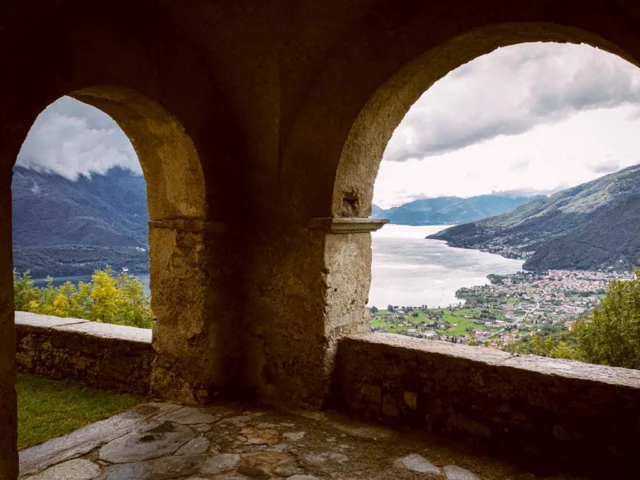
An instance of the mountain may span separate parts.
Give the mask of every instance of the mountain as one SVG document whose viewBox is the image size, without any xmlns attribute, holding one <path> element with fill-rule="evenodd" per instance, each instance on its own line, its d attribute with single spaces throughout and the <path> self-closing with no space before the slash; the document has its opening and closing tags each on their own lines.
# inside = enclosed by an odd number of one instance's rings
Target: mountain
<svg viewBox="0 0 640 480">
<path fill-rule="evenodd" d="M 136 272 L 148 271 L 148 218 L 146 198 L 146 185 L 143 177 L 119 168 L 113 168 L 104 175 L 80 176 L 75 182 L 56 174 L 15 167 L 13 173 L 12 190 L 14 267 L 20 272 L 30 269 L 33 277 L 90 274 L 97 268 L 104 268 L 106 263 L 118 270 L 125 266 Z"/>
<path fill-rule="evenodd" d="M 451 246 L 484 250 L 515 258 L 526 258 L 524 268 L 530 270 L 565 269 L 581 269 L 598 270 L 605 269 L 628 270 L 637 263 L 640 252 L 640 194 L 640 166 L 634 166 L 557 193 L 547 198 L 539 198 L 508 213 L 450 228 L 428 237 L 447 241 Z"/>
<path fill-rule="evenodd" d="M 372 216 L 376 218 L 388 218 L 391 224 L 408 225 L 446 225 L 467 223 L 508 212 L 538 197 L 512 197 L 500 195 L 483 195 L 468 198 L 452 197 L 441 197 L 420 199 L 385 210 L 373 204 Z"/>
</svg>

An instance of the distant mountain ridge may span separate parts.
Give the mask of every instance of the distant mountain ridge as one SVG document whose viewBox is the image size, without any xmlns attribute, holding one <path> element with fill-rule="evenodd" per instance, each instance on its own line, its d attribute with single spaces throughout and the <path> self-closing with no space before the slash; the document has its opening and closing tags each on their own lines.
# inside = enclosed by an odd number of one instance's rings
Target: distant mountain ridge
<svg viewBox="0 0 640 480">
<path fill-rule="evenodd" d="M 374 204 L 372 210 L 372 216 L 376 218 L 388 218 L 392 224 L 407 225 L 447 225 L 467 223 L 508 212 L 541 196 L 525 196 L 515 197 L 493 194 L 464 198 L 453 196 L 419 199 L 385 210 Z"/>
<path fill-rule="evenodd" d="M 634 166 L 557 193 L 547 198 L 541 198 L 521 206 L 509 213 L 449 228 L 427 238 L 446 240 L 451 246 L 484 250 L 510 257 L 526 258 L 524 268 L 530 270 L 565 269 L 605 269 L 628 270 L 638 263 L 640 250 L 640 166 Z"/>
<path fill-rule="evenodd" d="M 14 267 L 20 272 L 30 269 L 34 277 L 49 275 L 62 276 L 87 274 L 108 264 L 118 270 L 126 266 L 133 271 L 142 272 L 148 271 L 148 219 L 145 181 L 143 177 L 119 168 L 113 168 L 104 175 L 80 176 L 75 182 L 56 174 L 15 167 L 12 185 Z"/>
</svg>

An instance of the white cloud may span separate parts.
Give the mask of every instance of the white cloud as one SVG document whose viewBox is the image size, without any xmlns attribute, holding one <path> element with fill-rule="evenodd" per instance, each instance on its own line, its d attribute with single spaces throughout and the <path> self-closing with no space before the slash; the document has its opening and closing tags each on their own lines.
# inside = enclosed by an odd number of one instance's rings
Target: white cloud
<svg viewBox="0 0 640 480">
<path fill-rule="evenodd" d="M 103 174 L 110 169 L 117 166 L 141 174 L 141 168 L 134 150 L 127 136 L 109 116 L 97 109 L 68 97 L 63 97 L 46 108 L 35 121 L 18 155 L 17 164 L 27 168 L 53 172 L 75 181 L 79 175 Z"/>
<path fill-rule="evenodd" d="M 447 75 L 424 94 L 406 115 L 388 145 L 376 184 L 374 202 L 385 208 L 418 198 L 446 195 L 469 196 L 499 191 L 551 192 L 581 183 L 639 162 L 640 156 L 640 69 L 613 55 L 584 45 L 542 44 L 524 44 L 502 49 L 472 61 Z"/>
</svg>

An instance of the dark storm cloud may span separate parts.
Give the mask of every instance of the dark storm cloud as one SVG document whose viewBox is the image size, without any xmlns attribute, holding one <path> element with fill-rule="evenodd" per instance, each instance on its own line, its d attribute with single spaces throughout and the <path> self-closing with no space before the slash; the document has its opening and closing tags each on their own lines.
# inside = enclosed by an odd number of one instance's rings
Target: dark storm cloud
<svg viewBox="0 0 640 480">
<path fill-rule="evenodd" d="M 517 45 L 501 49 L 472 61 L 447 75 L 426 92 L 411 109 L 393 136 L 385 153 L 385 160 L 399 161 L 436 155 L 460 149 L 502 135 L 517 135 L 530 130 L 539 125 L 558 122 L 583 111 L 627 105 L 640 104 L 640 69 L 616 56 L 585 45 L 539 43 Z"/>
<path fill-rule="evenodd" d="M 54 172 L 72 180 L 77 179 L 79 175 L 101 174 L 113 167 L 118 166 L 141 174 L 140 165 L 134 150 L 127 136 L 108 115 L 97 109 L 68 97 L 63 97 L 51 105 L 38 116 L 27 137 L 18 156 L 17 164 L 32 169 Z"/>
</svg>

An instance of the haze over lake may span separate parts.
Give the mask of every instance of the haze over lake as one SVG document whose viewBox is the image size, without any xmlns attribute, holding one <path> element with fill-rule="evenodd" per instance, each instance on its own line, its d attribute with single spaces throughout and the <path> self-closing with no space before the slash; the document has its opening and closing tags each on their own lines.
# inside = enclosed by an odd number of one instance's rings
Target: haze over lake
<svg viewBox="0 0 640 480">
<path fill-rule="evenodd" d="M 446 226 L 415 226 L 387 225 L 372 234 L 373 244 L 372 286 L 370 292 L 368 305 L 383 308 L 390 304 L 415 306 L 425 304 L 431 307 L 444 307 L 460 301 L 455 296 L 456 290 L 463 287 L 488 284 L 487 274 L 510 274 L 520 271 L 524 262 L 520 260 L 507 259 L 495 254 L 473 250 L 448 247 L 444 241 L 424 239 L 426 236 L 447 228 Z"/>
</svg>

